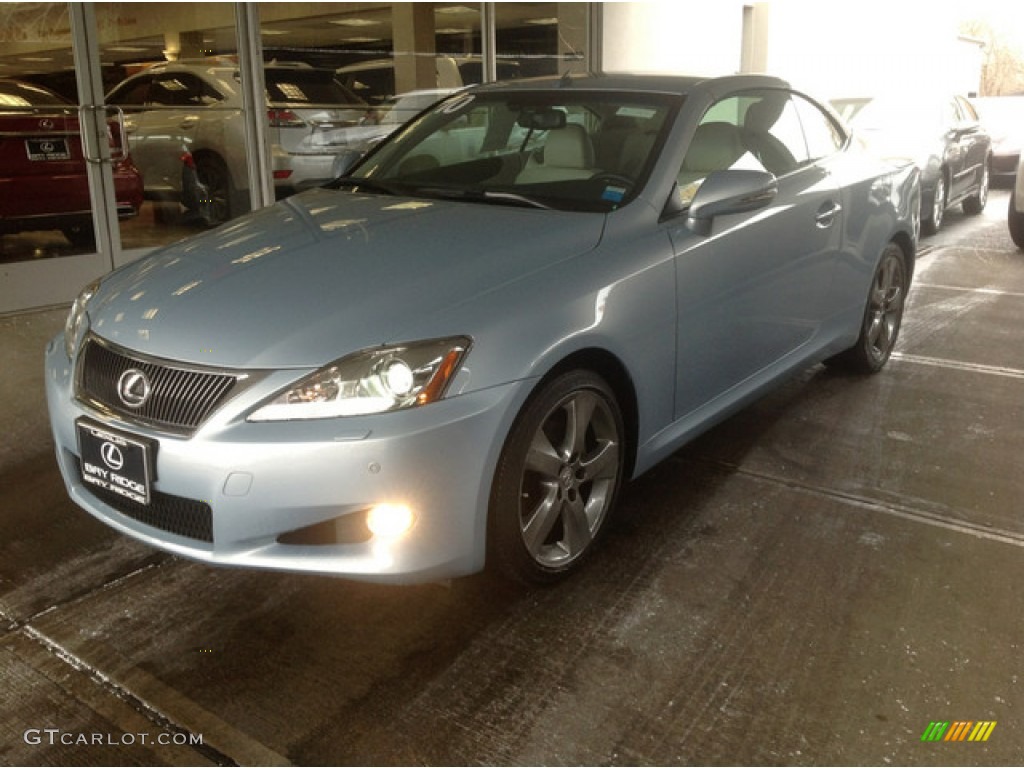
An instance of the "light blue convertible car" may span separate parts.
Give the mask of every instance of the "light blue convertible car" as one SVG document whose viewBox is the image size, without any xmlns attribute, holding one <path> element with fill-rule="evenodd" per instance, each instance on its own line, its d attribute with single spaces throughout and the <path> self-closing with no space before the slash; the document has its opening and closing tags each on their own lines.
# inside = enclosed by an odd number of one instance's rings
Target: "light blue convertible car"
<svg viewBox="0 0 1024 768">
<path fill-rule="evenodd" d="M 572 571 L 592 552 L 625 484 L 792 372 L 823 361 L 871 374 L 884 366 L 895 343 L 914 266 L 919 198 L 917 171 L 864 155 L 830 110 L 775 78 L 743 76 L 714 79 L 609 75 L 528 80 L 482 86 L 453 95 L 399 129 L 343 178 L 144 257 L 85 288 L 47 352 L 47 394 L 59 466 L 74 501 L 115 529 L 172 552 L 214 564 L 265 567 L 394 582 L 422 581 L 468 574 L 491 565 L 522 580 L 551 581 Z"/>
</svg>

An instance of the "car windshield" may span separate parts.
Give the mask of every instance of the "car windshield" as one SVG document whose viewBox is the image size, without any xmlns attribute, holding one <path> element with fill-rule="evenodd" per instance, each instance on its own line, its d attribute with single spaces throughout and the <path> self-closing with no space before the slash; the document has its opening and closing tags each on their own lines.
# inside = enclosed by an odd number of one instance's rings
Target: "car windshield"
<svg viewBox="0 0 1024 768">
<path fill-rule="evenodd" d="M 329 70 L 303 69 L 275 69 L 268 66 L 264 71 L 268 100 L 272 103 L 285 103 L 295 107 L 319 105 L 364 105 L 363 100 L 354 94 L 335 78 L 333 71 Z"/>
<path fill-rule="evenodd" d="M 608 212 L 630 201 L 639 191 L 648 175 L 671 119 L 682 100 L 680 96 L 594 91 L 503 91 L 455 94 L 395 133 L 348 176 L 335 182 L 336 186 L 348 184 L 419 197 L 437 197 L 507 205 L 522 205 L 567 210 Z"/>
</svg>

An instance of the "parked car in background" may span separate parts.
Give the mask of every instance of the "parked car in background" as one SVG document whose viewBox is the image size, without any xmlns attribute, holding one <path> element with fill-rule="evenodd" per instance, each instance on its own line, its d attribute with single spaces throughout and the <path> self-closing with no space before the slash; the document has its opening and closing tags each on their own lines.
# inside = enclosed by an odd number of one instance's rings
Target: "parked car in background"
<svg viewBox="0 0 1024 768">
<path fill-rule="evenodd" d="M 0 234 L 45 230 L 60 230 L 71 243 L 79 247 L 93 247 L 95 239 L 91 203 L 77 111 L 70 102 L 39 85 L 9 79 L 0 81 Z M 142 178 L 129 156 L 124 153 L 119 124 L 115 120 L 108 125 L 108 140 L 114 157 L 113 174 L 118 215 L 125 218 L 137 215 L 143 201 Z"/>
<path fill-rule="evenodd" d="M 848 123 L 870 148 L 886 156 L 912 158 L 921 171 L 922 231 L 931 235 L 940 228 L 947 208 L 961 203 L 966 214 L 975 215 L 983 210 L 988 198 L 992 141 L 971 104 L 963 97 L 904 95 L 872 98 L 865 103 L 863 99 L 832 99 L 832 105 L 840 115 L 848 115 Z"/>
<path fill-rule="evenodd" d="M 986 130 L 992 138 L 991 174 L 999 176 L 1011 176 L 1015 174 L 1024 141 L 1024 96 L 977 97 L 971 100 Z"/>
<path fill-rule="evenodd" d="M 337 75 L 348 88 L 374 106 L 385 104 L 401 94 L 397 92 L 395 73 L 395 62 L 393 58 L 363 61 L 336 69 Z M 458 57 L 439 55 L 435 57 L 436 81 L 428 86 L 450 91 L 483 82 L 482 58 L 478 56 Z M 520 77 L 520 68 L 516 62 L 498 61 L 496 78 L 499 82 Z"/>
<path fill-rule="evenodd" d="M 345 150 L 336 155 L 332 178 L 342 175 L 360 159 L 364 154 L 406 122 L 454 91 L 453 89 L 423 89 L 409 92 L 386 100 L 377 107 L 371 108 L 363 125 L 350 131 L 348 145 Z"/>
<path fill-rule="evenodd" d="M 1008 227 L 1010 235 L 1013 241 L 1020 249 L 1024 249 L 1024 155 L 1019 158 L 1016 170 L 1014 186 L 1010 199 L 1008 209 Z"/>
<path fill-rule="evenodd" d="M 199 62 L 160 63 L 124 80 L 107 95 L 107 103 L 122 108 L 131 149 L 144 178 L 147 198 L 179 201 L 190 210 L 202 208 L 210 223 L 222 222 L 248 207 L 243 203 L 248 184 L 239 72 L 234 64 Z M 304 66 L 267 65 L 264 73 L 275 185 L 279 197 L 329 181 L 336 153 L 346 149 L 349 129 L 359 126 L 366 113 L 366 104 L 337 81 L 332 71 Z"/>
<path fill-rule="evenodd" d="M 578 76 L 479 86 L 450 96 L 385 139 L 347 176 L 141 258 L 85 288 L 46 354 L 47 397 L 59 468 L 75 502 L 116 529 L 167 550 L 210 563 L 314 572 L 393 582 L 433 580 L 472 573 L 487 564 L 528 582 L 563 577 L 584 562 L 606 529 L 623 485 L 793 373 L 821 361 L 867 375 L 883 369 L 895 345 L 914 268 L 919 201 L 918 172 L 912 163 L 886 161 L 859 150 L 833 113 L 778 79 L 750 75 L 712 79 L 618 75 Z"/>
</svg>

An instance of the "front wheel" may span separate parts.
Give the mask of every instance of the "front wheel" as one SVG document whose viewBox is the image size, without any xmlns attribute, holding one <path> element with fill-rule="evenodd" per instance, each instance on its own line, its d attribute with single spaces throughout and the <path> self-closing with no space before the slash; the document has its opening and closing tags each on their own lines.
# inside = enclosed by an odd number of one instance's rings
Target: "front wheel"
<svg viewBox="0 0 1024 768">
<path fill-rule="evenodd" d="M 939 178 L 936 182 L 931 208 L 927 211 L 922 211 L 922 232 L 927 235 L 935 234 L 941 226 L 943 220 L 946 207 L 947 196 L 944 172 L 940 172 Z"/>
<path fill-rule="evenodd" d="M 827 361 L 857 373 L 874 373 L 880 371 L 889 359 L 898 337 L 910 281 L 905 255 L 900 247 L 891 242 L 884 251 L 873 278 L 858 340 L 852 347 Z"/>
<path fill-rule="evenodd" d="M 981 179 L 978 190 L 975 195 L 965 199 L 962 204 L 962 208 L 965 214 L 970 215 L 978 215 L 983 211 L 987 202 L 990 183 L 990 176 L 988 160 L 982 165 L 981 175 Z"/>
<path fill-rule="evenodd" d="M 1020 249 L 1024 249 L 1024 212 L 1017 211 L 1015 191 L 1011 196 L 1008 208 L 1008 227 L 1011 238 L 1016 246 Z"/>
<path fill-rule="evenodd" d="M 489 514 L 489 560 L 508 576 L 527 583 L 551 582 L 573 571 L 591 551 L 614 507 L 624 474 L 624 426 L 617 400 L 605 381 L 591 371 L 577 370 L 562 375 L 545 385 L 526 405 L 511 430 L 500 457 L 492 489 Z"/>
</svg>

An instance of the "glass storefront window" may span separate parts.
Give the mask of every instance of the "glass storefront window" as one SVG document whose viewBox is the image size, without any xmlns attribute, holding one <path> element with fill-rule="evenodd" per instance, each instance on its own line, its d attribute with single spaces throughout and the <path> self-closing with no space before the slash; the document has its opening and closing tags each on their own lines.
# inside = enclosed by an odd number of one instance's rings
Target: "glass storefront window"
<svg viewBox="0 0 1024 768">
<path fill-rule="evenodd" d="M 570 72 L 586 73 L 591 67 L 587 50 L 589 3 L 550 3 L 495 3 L 496 53 L 498 79 L 504 79 L 511 73 L 522 76 L 560 75 Z"/>
<path fill-rule="evenodd" d="M 0 153 L 0 264 L 92 253 L 95 249 L 93 219 L 77 102 L 77 87 L 71 43 L 69 12 L 67 3 L 0 3 Z M 123 200 L 127 208 L 141 204 L 141 196 L 129 169 L 124 172 Z M 120 142 L 120 137 L 112 127 L 110 142 Z"/>
<path fill-rule="evenodd" d="M 121 233 L 124 249 L 142 248 L 174 241 L 201 228 L 219 224 L 250 210 L 247 158 L 233 5 L 225 3 L 196 4 L 96 3 L 96 16 L 107 105 L 123 124 L 130 154 L 143 179 L 146 202 L 138 218 L 122 220 Z"/>
<path fill-rule="evenodd" d="M 0 2 L 0 263 L 53 261 L 47 275 L 75 280 L 64 257 L 71 257 L 82 274 L 106 270 L 141 253 L 241 215 L 273 193 L 280 198 L 333 179 L 400 124 L 453 91 L 495 77 L 499 80 L 588 69 L 588 3 L 223 3 L 100 2 L 95 4 Z M 264 61 L 265 115 L 248 115 L 243 107 L 244 73 L 240 65 L 238 19 L 243 28 L 257 20 L 261 47 L 242 59 Z M 23 263 L 4 289 L 0 311 L 72 297 L 78 287 L 43 278 L 54 290 L 27 289 L 41 272 Z M 98 50 L 100 61 L 88 63 L 89 71 L 76 71 L 75 52 Z M 266 148 L 250 146 L 253 133 L 266 138 Z M 260 190 L 249 187 L 264 172 Z M 90 126 L 84 143 L 79 123 Z"/>
</svg>

